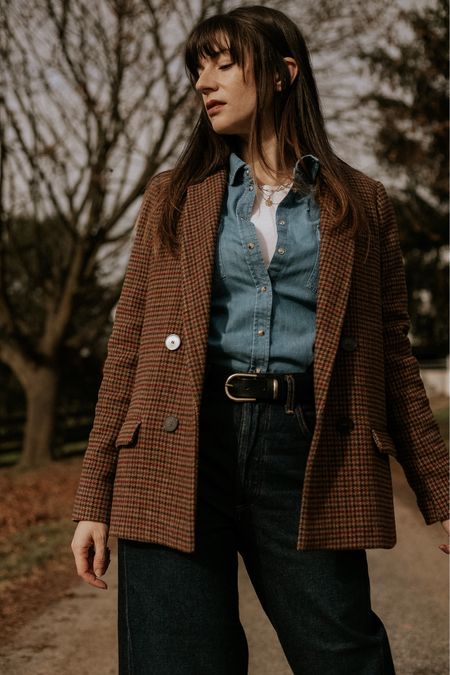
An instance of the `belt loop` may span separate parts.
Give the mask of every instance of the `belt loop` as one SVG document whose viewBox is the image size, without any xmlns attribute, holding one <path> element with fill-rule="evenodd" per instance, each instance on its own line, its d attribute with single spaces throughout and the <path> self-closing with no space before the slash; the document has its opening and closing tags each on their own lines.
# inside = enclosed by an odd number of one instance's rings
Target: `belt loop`
<svg viewBox="0 0 450 675">
<path fill-rule="evenodd" d="M 294 414 L 294 402 L 295 386 L 295 382 L 294 378 L 292 374 L 285 374 L 284 377 L 287 387 L 286 402 L 284 407 L 286 414 Z"/>
</svg>

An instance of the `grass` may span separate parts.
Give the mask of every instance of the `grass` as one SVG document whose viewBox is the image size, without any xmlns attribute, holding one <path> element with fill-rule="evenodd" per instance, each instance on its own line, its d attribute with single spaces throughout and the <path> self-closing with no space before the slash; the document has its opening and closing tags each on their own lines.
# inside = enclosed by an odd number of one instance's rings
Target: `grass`
<svg viewBox="0 0 450 675">
<path fill-rule="evenodd" d="M 74 523 L 69 519 L 65 518 L 60 520 L 48 521 L 32 525 L 16 533 L 4 541 L 0 542 L 0 582 L 10 581 L 27 575 L 37 568 L 44 566 L 48 561 L 58 556 L 60 551 L 70 546 L 74 528 Z"/>
</svg>

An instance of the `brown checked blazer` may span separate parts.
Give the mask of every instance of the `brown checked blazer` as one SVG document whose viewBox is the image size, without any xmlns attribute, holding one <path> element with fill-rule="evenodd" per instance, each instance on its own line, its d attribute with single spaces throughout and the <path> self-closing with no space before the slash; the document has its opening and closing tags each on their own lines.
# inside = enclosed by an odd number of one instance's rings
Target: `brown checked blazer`
<svg viewBox="0 0 450 675">
<path fill-rule="evenodd" d="M 395 215 L 383 184 L 342 162 L 353 189 L 364 198 L 371 232 L 369 253 L 365 261 L 367 233 L 361 233 L 355 240 L 328 230 L 335 217 L 335 204 L 327 191 L 321 200 L 321 232 L 314 360 L 314 382 L 317 416 L 302 489 L 297 549 L 394 547 L 396 540 L 390 461 L 391 456 L 401 464 L 427 525 L 449 517 L 448 480 L 448 451 L 431 411 L 408 336 L 407 289 Z M 73 509 L 72 519 L 110 523 L 109 535 L 163 544 L 185 552 L 194 552 L 199 418 L 208 334 L 211 284 L 219 214 L 228 175 L 226 167 L 189 188 L 180 222 L 180 251 L 177 257 L 152 250 L 151 244 L 160 212 L 157 201 L 171 172 L 158 173 L 147 186 L 138 216 L 135 237 L 109 343 L 96 410 Z M 174 332 L 182 339 L 179 348 L 172 351 L 165 346 L 166 337 Z"/>
</svg>

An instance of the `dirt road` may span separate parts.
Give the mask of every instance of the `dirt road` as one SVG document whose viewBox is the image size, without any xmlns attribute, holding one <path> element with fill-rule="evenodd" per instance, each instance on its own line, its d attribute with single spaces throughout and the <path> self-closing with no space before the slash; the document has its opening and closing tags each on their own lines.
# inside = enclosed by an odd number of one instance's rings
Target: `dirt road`
<svg viewBox="0 0 450 675">
<path fill-rule="evenodd" d="M 398 543 L 392 550 L 368 550 L 373 607 L 382 619 L 387 629 L 398 675 L 448 675 L 448 558 L 436 547 L 445 541 L 445 534 L 440 524 L 426 526 L 416 505 L 414 495 L 407 484 L 400 467 L 393 461 L 393 469 Z M 109 591 L 99 591 L 77 582 L 64 598 L 51 606 L 39 617 L 21 628 L 12 644 L 0 654 L 0 672 L 5 675 L 116 675 L 117 671 L 116 642 L 116 558 L 113 554 L 112 564 L 105 578 L 109 584 Z M 241 619 L 247 634 L 250 653 L 249 675 L 290 675 L 291 671 L 287 664 L 274 631 L 262 610 L 246 574 L 244 565 L 239 558 Z M 115 553 L 115 539 L 110 544 Z"/>
</svg>

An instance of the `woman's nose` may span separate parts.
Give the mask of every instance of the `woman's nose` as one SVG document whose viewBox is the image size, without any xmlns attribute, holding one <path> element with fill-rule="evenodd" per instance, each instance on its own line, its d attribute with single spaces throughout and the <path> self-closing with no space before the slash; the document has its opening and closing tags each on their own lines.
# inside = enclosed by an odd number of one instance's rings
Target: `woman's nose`
<svg viewBox="0 0 450 675">
<path fill-rule="evenodd" d="M 204 71 L 200 74 L 195 86 L 195 87 L 198 92 L 203 94 L 213 90 L 217 89 L 217 85 L 214 81 L 210 74 L 209 74 Z"/>
</svg>

